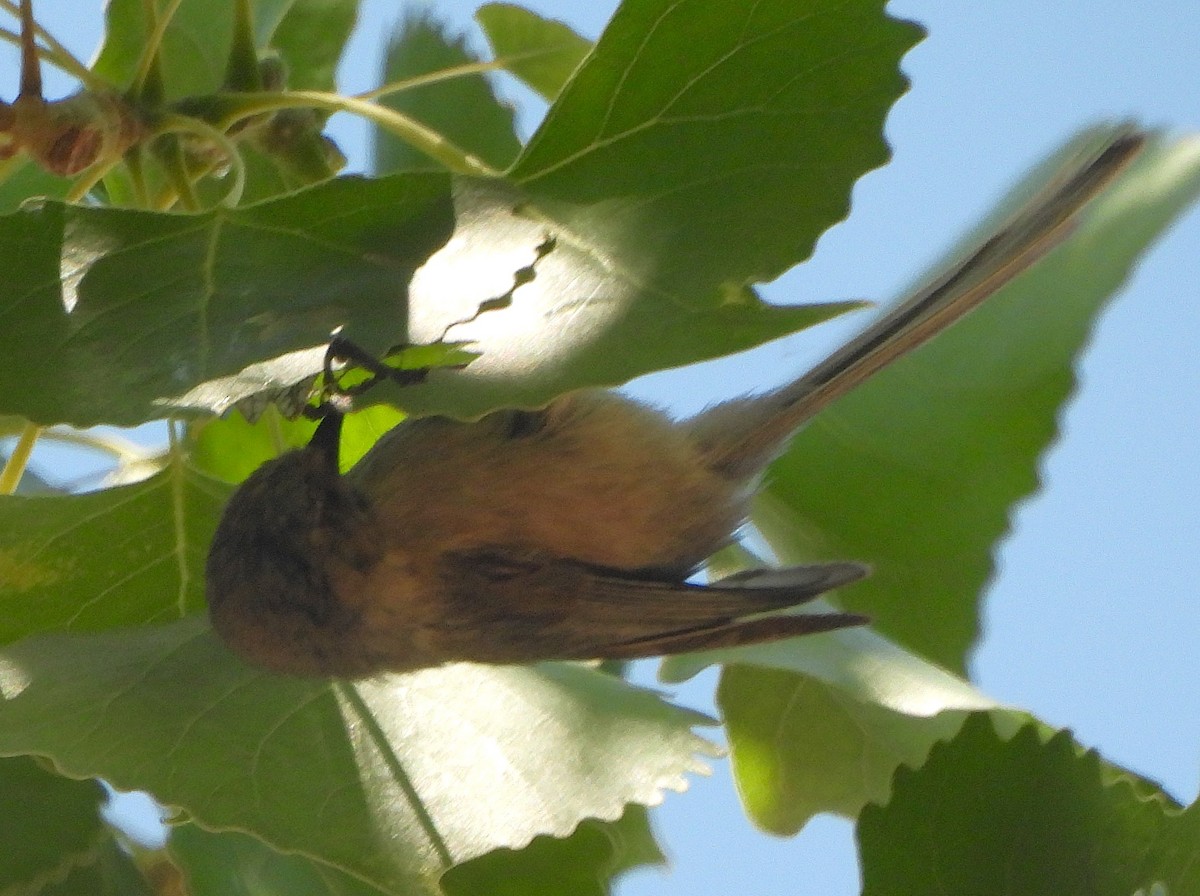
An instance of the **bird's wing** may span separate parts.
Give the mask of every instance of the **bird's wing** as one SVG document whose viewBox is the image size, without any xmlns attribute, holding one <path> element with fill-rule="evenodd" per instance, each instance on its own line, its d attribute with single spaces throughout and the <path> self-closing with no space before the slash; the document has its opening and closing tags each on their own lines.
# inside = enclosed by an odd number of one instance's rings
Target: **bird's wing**
<svg viewBox="0 0 1200 896">
<path fill-rule="evenodd" d="M 859 563 L 835 563 L 752 572 L 705 585 L 634 576 L 535 553 L 496 548 L 447 554 L 442 565 L 446 607 L 437 622 L 439 641 L 452 644 L 462 660 L 522 663 L 548 659 L 637 658 L 772 640 L 860 624 L 867 620 L 855 614 L 761 615 L 794 607 L 830 590 L 863 578 L 869 570 Z"/>
</svg>

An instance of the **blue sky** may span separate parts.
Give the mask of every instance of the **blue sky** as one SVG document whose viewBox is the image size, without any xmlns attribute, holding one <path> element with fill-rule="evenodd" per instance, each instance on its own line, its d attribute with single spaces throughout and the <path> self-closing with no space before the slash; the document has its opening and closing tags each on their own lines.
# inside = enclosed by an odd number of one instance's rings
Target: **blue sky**
<svg viewBox="0 0 1200 896">
<path fill-rule="evenodd" d="M 986 601 L 986 634 L 972 664 L 976 680 L 992 697 L 1031 709 L 1051 724 L 1071 727 L 1085 744 L 1164 783 L 1180 799 L 1194 799 L 1200 777 L 1200 714 L 1194 692 L 1199 683 L 1200 467 L 1195 462 L 1200 379 L 1200 214 L 1193 212 L 1157 246 L 1097 326 L 1093 343 L 1078 365 L 1082 387 L 1062 416 L 1063 439 L 1042 459 L 1043 491 L 1016 509 L 1013 534 L 998 551 L 998 574 Z M 1019 173 L 1075 130 L 1099 119 L 1129 118 L 1178 131 L 1200 131 L 1200 4 L 1187 0 L 1139 4 L 1070 0 L 992 4 L 902 0 L 888 9 L 925 25 L 930 34 L 902 63 L 913 87 L 894 109 L 887 126 L 895 161 L 859 182 L 850 218 L 823 237 L 812 260 L 765 289 L 775 302 L 895 296 L 980 216 Z M 848 896 L 859 891 L 849 823 L 821 818 L 795 838 L 782 840 L 758 833 L 744 817 L 724 765 L 711 778 L 697 780 L 686 795 L 671 794 L 655 819 L 674 864 L 671 873 L 637 872 L 619 887 L 620 896 L 740 892 Z M 772 385 L 800 371 L 854 329 L 854 322 L 834 324 L 732 359 L 638 381 L 635 391 L 684 413 L 724 397 Z M 381 39 L 401 7 L 390 0 L 365 0 L 363 24 L 341 79 L 347 91 L 374 87 Z M 41 0 L 38 16 L 83 58 L 89 57 L 99 30 L 76 2 Z M 526 4 L 595 37 L 614 6 L 607 2 Z M 365 127 L 335 119 L 336 137 L 353 158 L 363 158 Z M 711 672 L 679 691 L 681 701 L 705 707 L 715 681 Z M 434 4 L 451 20 L 467 26 L 473 3 Z M 0 83 L 15 83 L 12 52 L 0 60 Z"/>
</svg>

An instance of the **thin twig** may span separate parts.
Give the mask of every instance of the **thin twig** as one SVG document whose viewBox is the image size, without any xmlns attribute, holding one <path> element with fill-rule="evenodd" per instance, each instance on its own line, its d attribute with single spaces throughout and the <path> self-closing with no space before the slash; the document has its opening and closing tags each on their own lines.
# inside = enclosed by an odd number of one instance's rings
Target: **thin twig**
<svg viewBox="0 0 1200 896">
<path fill-rule="evenodd" d="M 33 423 L 27 423 L 23 429 L 13 450 L 0 473 L 0 495 L 11 495 L 15 492 L 20 482 L 35 444 L 44 427 Z"/>
<path fill-rule="evenodd" d="M 167 28 L 181 4 L 182 0 L 172 0 L 164 12 L 159 16 L 153 2 L 143 3 L 143 8 L 147 17 L 147 23 L 151 28 L 137 66 L 132 84 L 133 95 L 140 95 L 145 84 L 158 60 L 158 56 Z"/>
</svg>

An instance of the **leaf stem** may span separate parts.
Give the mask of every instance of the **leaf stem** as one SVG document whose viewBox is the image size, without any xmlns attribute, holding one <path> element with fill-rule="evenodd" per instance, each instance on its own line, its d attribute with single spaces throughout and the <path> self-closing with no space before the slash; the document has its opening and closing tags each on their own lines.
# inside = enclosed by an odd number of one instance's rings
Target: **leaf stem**
<svg viewBox="0 0 1200 896">
<path fill-rule="evenodd" d="M 67 429 L 51 428 L 43 431 L 41 436 L 44 440 L 88 448 L 105 453 L 124 463 L 143 461 L 149 456 L 140 446 L 123 439 L 89 432 Z"/>
<path fill-rule="evenodd" d="M 347 112 L 369 120 L 429 155 L 454 173 L 495 178 L 499 173 L 480 159 L 447 140 L 439 133 L 408 116 L 376 103 L 354 97 L 319 91 L 264 92 L 239 93 L 229 96 L 236 99 L 238 108 L 216 125 L 219 130 L 226 130 L 239 121 L 261 113 L 291 108 L 313 108 L 334 112 Z"/>
<path fill-rule="evenodd" d="M 159 53 L 165 33 L 183 0 L 172 0 L 164 12 L 159 16 L 154 0 L 143 0 L 142 4 L 146 23 L 150 29 L 131 86 L 133 96 L 142 97 L 149 83 L 156 94 L 162 89 L 161 73 L 159 69 Z"/>
<path fill-rule="evenodd" d="M 395 93 L 461 77 L 505 70 L 514 64 L 552 54 L 551 50 L 532 50 L 524 52 L 500 56 L 491 60 L 466 63 L 392 82 L 371 90 L 352 95 L 355 100 L 374 101 Z"/>
<path fill-rule="evenodd" d="M 149 208 L 150 198 L 150 193 L 146 178 L 146 173 L 144 165 L 145 159 L 143 144 L 139 143 L 128 152 L 124 159 L 134 194 L 134 199 L 138 208 Z"/>
<path fill-rule="evenodd" d="M 16 491 L 28 462 L 34 446 L 43 429 L 39 424 L 27 423 L 24 427 L 12 452 L 0 474 L 0 495 L 12 495 Z"/>
<path fill-rule="evenodd" d="M 158 126 L 148 139 L 153 139 L 171 133 L 185 133 L 201 137 L 215 143 L 226 156 L 234 177 L 233 184 L 221 201 L 222 206 L 234 207 L 239 203 L 244 192 L 246 177 L 245 164 L 235 144 L 219 129 L 198 118 L 180 114 L 169 114 L 161 120 Z M 186 178 L 186 172 L 181 171 L 179 175 Z"/>
<path fill-rule="evenodd" d="M 79 202 L 111 171 L 120 163 L 121 157 L 101 160 L 81 173 L 64 198 L 68 202 L 75 203 Z"/>
<path fill-rule="evenodd" d="M 353 99 L 364 101 L 375 101 L 392 94 L 460 77 L 486 73 L 502 69 L 507 61 L 491 60 L 452 66 L 436 71 L 392 82 L 371 90 L 351 95 Z"/>
</svg>

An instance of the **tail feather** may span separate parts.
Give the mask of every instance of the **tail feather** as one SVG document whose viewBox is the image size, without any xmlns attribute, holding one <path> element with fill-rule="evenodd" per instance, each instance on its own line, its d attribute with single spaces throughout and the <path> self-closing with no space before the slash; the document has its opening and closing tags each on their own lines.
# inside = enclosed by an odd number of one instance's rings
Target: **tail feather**
<svg viewBox="0 0 1200 896">
<path fill-rule="evenodd" d="M 770 616 L 699 627 L 694 629 L 663 634 L 612 645 L 605 650 L 605 657 L 613 659 L 634 659 L 677 654 L 702 650 L 723 649 L 808 635 L 868 624 L 870 617 L 848 613 L 825 613 L 821 614 L 799 614 Z"/>
<path fill-rule="evenodd" d="M 1081 211 L 1137 157 L 1147 142 L 1146 134 L 1125 126 L 1109 134 L 1102 146 L 1093 146 L 1068 161 L 1050 183 L 1022 205 L 1006 222 L 948 273 L 918 291 L 867 327 L 863 332 L 795 382 L 772 394 L 727 402 L 703 413 L 691 422 L 697 443 L 709 457 L 712 468 L 740 481 L 754 477 L 780 452 L 791 435 L 823 408 L 901 356 L 926 342 L 984 301 L 1059 245 L 1074 229 Z"/>
<path fill-rule="evenodd" d="M 629 659 L 738 646 L 824 632 L 869 623 L 868 617 L 851 613 L 791 614 L 778 612 L 792 609 L 838 587 L 858 581 L 870 573 L 869 567 L 860 563 L 841 562 L 774 569 L 754 569 L 733 575 L 704 586 L 674 586 L 675 592 L 686 587 L 693 595 L 688 614 L 679 614 L 677 603 L 674 612 L 677 617 L 703 620 L 692 625 L 609 643 L 604 646 L 604 658 Z"/>
</svg>

